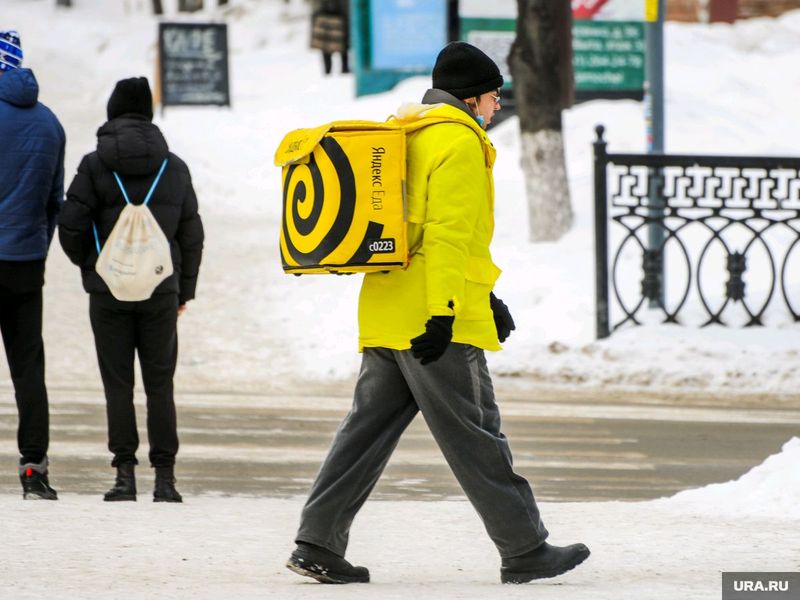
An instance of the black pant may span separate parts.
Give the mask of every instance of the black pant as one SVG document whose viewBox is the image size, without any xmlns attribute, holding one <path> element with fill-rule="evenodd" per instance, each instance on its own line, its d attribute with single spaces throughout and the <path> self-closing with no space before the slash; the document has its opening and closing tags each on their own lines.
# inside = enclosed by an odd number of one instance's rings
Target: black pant
<svg viewBox="0 0 800 600">
<path fill-rule="evenodd" d="M 49 419 L 48 398 L 45 383 L 45 360 L 42 336 L 42 290 L 40 286 L 34 291 L 12 292 L 0 282 L 0 328 L 13 384 L 19 416 L 18 433 L 17 437 L 21 464 L 40 463 L 47 455 L 49 443 Z"/>
<path fill-rule="evenodd" d="M 325 74 L 330 74 L 332 71 L 332 53 L 323 51 L 322 53 L 323 61 L 323 65 Z M 348 55 L 347 51 L 339 53 L 341 54 L 341 59 L 342 73 L 346 74 L 350 72 L 349 68 L 348 59 Z"/>
<path fill-rule="evenodd" d="M 147 424 L 150 463 L 154 467 L 172 466 L 179 447 L 173 389 L 173 379 L 177 358 L 177 317 L 178 299 L 176 294 L 159 294 L 140 302 L 120 302 L 109 294 L 90 294 L 90 317 L 107 406 L 109 449 L 114 455 L 112 466 L 127 463 L 137 463 L 135 455 L 139 445 L 134 404 L 134 353 L 138 354 L 147 401 Z"/>
</svg>

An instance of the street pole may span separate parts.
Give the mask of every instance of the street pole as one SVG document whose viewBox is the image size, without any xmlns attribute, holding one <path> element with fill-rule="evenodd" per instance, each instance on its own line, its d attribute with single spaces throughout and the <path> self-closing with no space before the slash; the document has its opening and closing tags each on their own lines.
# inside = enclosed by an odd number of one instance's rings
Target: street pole
<svg viewBox="0 0 800 600">
<path fill-rule="evenodd" d="M 665 0 L 646 0 L 646 41 L 647 45 L 646 56 L 645 111 L 647 131 L 647 153 L 652 154 L 664 153 L 664 89 L 663 32 Z M 650 207 L 649 214 L 651 221 L 648 226 L 648 249 L 652 252 L 660 252 L 660 298 L 650 298 L 649 305 L 652 308 L 665 305 L 665 276 L 664 253 L 665 231 L 662 225 L 664 204 L 661 181 L 662 173 L 657 169 L 650 169 L 649 198 Z"/>
</svg>

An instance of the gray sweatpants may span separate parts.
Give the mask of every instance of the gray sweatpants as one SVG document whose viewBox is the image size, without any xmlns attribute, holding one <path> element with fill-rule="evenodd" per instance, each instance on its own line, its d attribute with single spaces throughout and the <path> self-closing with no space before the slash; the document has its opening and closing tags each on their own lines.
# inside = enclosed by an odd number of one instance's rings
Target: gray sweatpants
<svg viewBox="0 0 800 600">
<path fill-rule="evenodd" d="M 423 366 L 410 352 L 379 348 L 365 348 L 352 408 L 341 424 L 304 507 L 296 540 L 320 545 L 344 557 L 353 519 L 377 482 L 403 432 L 417 413 L 421 412 L 445 458 L 468 498 L 480 516 L 501 557 L 517 556 L 535 548 L 547 538 L 547 533 L 528 482 L 513 471 L 511 454 L 507 440 L 500 430 L 500 418 L 483 350 L 465 344 L 450 344 L 444 355 L 436 362 Z"/>
</svg>

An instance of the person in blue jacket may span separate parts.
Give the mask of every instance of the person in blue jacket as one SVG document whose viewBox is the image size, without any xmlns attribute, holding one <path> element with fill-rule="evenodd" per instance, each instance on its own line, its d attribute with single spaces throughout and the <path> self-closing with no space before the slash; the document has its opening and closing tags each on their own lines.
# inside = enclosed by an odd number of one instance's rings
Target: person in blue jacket
<svg viewBox="0 0 800 600">
<path fill-rule="evenodd" d="M 44 283 L 45 262 L 55 229 L 57 216 L 63 200 L 65 133 L 56 116 L 38 100 L 39 87 L 32 70 L 21 67 L 23 55 L 17 31 L 0 31 L 0 329 L 15 393 L 19 416 L 18 434 L 19 472 L 24 498 L 57 499 L 57 492 L 50 486 L 48 476 L 49 412 L 45 378 L 45 362 L 42 335 L 42 290 Z"/>
</svg>

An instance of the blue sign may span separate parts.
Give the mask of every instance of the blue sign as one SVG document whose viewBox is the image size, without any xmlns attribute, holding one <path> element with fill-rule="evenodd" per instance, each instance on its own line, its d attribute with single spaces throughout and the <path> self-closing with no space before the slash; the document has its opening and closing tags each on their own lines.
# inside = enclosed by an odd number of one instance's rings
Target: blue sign
<svg viewBox="0 0 800 600">
<path fill-rule="evenodd" d="M 402 70 L 431 69 L 440 50 L 447 42 L 447 9 L 446 0 L 381 0 L 372 2 L 370 15 L 371 21 L 371 69 L 398 69 Z"/>
</svg>

